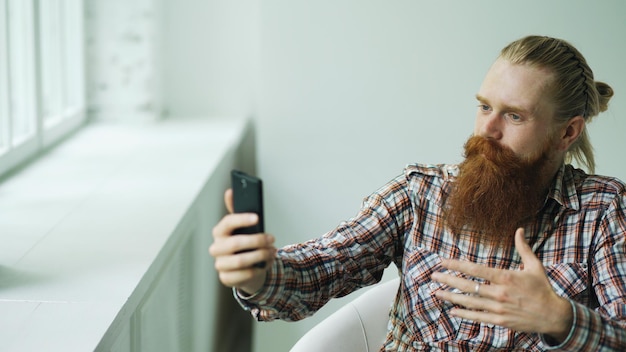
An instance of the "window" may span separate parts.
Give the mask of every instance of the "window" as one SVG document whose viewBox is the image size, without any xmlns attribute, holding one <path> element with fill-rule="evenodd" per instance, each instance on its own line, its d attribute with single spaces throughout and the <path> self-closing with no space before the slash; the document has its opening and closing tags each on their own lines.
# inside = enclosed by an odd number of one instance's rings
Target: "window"
<svg viewBox="0 0 626 352">
<path fill-rule="evenodd" d="M 32 157 L 54 144 L 84 123 L 85 119 L 83 17 L 83 0 L 0 0 L 0 175 Z"/>
</svg>

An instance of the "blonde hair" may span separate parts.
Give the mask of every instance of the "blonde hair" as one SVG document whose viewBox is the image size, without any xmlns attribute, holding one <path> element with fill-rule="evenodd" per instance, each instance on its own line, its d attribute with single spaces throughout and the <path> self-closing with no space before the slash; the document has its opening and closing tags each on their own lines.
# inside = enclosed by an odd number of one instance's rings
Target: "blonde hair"
<svg viewBox="0 0 626 352">
<path fill-rule="evenodd" d="M 587 124 L 594 117 L 608 108 L 608 103 L 614 92 L 608 84 L 594 80 L 593 72 L 580 52 L 573 46 L 564 40 L 542 36 L 527 36 L 511 43 L 501 50 L 500 57 L 514 64 L 524 64 L 549 70 L 553 75 L 551 83 L 548 88 L 548 94 L 552 99 L 556 109 L 555 118 L 557 124 L 563 124 L 576 116 L 582 116 Z M 579 137 L 571 146 L 566 155 L 566 162 L 576 161 L 587 168 L 590 173 L 595 173 L 595 163 L 593 151 L 585 123 L 585 127 Z"/>
</svg>

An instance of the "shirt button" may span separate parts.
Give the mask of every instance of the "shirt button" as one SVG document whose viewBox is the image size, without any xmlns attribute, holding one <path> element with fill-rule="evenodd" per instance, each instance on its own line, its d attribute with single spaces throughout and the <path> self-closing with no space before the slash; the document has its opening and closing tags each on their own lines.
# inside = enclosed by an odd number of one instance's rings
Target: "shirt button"
<svg viewBox="0 0 626 352">
<path fill-rule="evenodd" d="M 429 285 L 429 287 L 431 290 L 432 291 L 436 290 L 438 288 L 438 284 L 433 282 L 432 281 Z"/>
</svg>

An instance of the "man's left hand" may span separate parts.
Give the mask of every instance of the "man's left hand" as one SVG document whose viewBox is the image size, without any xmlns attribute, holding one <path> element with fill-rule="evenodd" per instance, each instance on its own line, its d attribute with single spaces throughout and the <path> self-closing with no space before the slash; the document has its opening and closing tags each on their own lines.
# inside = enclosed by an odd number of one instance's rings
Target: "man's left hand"
<svg viewBox="0 0 626 352">
<path fill-rule="evenodd" d="M 432 275 L 433 280 L 457 289 L 464 293 L 454 293 L 447 290 L 440 290 L 435 293 L 438 298 L 462 307 L 451 309 L 450 314 L 461 318 L 484 323 L 497 325 L 517 331 L 546 334 L 559 342 L 564 341 L 572 327 L 573 315 L 570 303 L 555 293 L 551 285 L 541 262 L 535 255 L 525 239 L 523 228 L 518 228 L 515 234 L 515 246 L 521 257 L 523 267 L 519 270 L 506 270 L 490 268 L 484 265 L 455 260 L 444 260 L 441 265 L 447 269 L 465 274 L 470 277 L 486 280 L 490 284 L 479 284 L 474 280 L 457 277 L 452 274 L 437 272 Z"/>
</svg>

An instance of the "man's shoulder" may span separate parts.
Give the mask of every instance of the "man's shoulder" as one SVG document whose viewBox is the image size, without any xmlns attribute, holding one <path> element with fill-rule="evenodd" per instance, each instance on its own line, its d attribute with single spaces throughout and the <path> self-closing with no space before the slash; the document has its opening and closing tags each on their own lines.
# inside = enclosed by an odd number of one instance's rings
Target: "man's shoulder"
<svg viewBox="0 0 626 352">
<path fill-rule="evenodd" d="M 574 182 L 581 188 L 590 190 L 603 191 L 609 193 L 615 193 L 617 194 L 624 193 L 626 189 L 626 183 L 617 177 L 608 176 L 597 174 L 588 174 L 583 170 L 576 168 L 571 165 L 567 165 L 567 168 L 573 177 Z"/>
<path fill-rule="evenodd" d="M 457 164 L 427 164 L 415 163 L 406 165 L 405 170 L 405 176 L 409 179 L 416 177 L 433 177 L 447 179 L 451 178 L 455 178 L 458 174 L 459 169 Z"/>
</svg>

